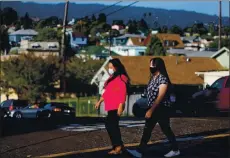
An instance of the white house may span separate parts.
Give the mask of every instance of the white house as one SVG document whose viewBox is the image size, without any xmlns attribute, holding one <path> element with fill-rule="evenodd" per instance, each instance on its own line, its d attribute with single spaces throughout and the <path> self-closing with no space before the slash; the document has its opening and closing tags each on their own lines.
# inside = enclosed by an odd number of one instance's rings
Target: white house
<svg viewBox="0 0 230 158">
<path fill-rule="evenodd" d="M 214 71 L 210 72 L 195 72 L 195 74 L 199 76 L 203 79 L 204 79 L 204 87 L 206 87 L 206 85 L 211 85 L 218 79 L 225 76 L 229 76 L 229 71 Z"/>
<path fill-rule="evenodd" d="M 115 46 L 110 48 L 111 50 L 112 51 L 121 56 L 143 56 L 147 48 L 146 46 Z"/>
<path fill-rule="evenodd" d="M 222 66 L 229 69 L 229 63 L 230 65 L 229 60 L 230 60 L 229 57 L 229 49 L 225 47 L 224 47 L 211 56 L 211 58 L 213 58 L 217 60 Z"/>
<path fill-rule="evenodd" d="M 110 28 L 120 31 L 118 30 L 123 30 L 125 28 L 123 26 L 119 25 L 114 25 Z"/>
</svg>

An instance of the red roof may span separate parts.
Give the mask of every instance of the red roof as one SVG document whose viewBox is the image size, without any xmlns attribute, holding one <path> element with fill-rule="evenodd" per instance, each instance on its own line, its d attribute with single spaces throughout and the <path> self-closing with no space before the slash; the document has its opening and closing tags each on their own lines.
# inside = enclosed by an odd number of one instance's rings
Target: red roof
<svg viewBox="0 0 230 158">
<path fill-rule="evenodd" d="M 150 32 L 148 36 L 147 37 L 147 39 L 146 37 L 143 43 L 144 46 L 146 46 L 151 42 L 151 38 L 152 36 Z"/>
</svg>

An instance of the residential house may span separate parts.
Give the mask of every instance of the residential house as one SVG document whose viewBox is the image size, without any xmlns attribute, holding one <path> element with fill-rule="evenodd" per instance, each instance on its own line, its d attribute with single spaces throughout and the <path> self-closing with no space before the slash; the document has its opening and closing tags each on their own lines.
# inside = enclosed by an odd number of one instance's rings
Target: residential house
<svg viewBox="0 0 230 158">
<path fill-rule="evenodd" d="M 60 49 L 59 42 L 32 42 L 27 40 L 23 40 L 22 42 L 21 40 L 21 45 L 19 50 L 19 54 L 23 54 L 24 52 L 24 54 L 33 53 L 38 56 L 43 56 L 43 57 L 47 56 L 52 55 L 58 56 L 60 52 Z"/>
<path fill-rule="evenodd" d="M 144 38 L 134 37 L 130 37 L 127 41 L 126 45 L 129 46 L 143 46 L 144 45 L 144 41 L 145 39 Z"/>
<path fill-rule="evenodd" d="M 10 26 L 7 32 L 9 33 L 7 34 L 10 34 L 14 32 L 15 32 L 16 27 L 14 26 Z"/>
<path fill-rule="evenodd" d="M 165 48 L 166 49 L 172 48 L 183 49 L 184 47 L 184 45 L 180 37 L 180 35 L 176 34 L 170 34 L 162 33 L 158 33 L 154 35 L 158 38 L 159 38 L 162 44 Z M 144 45 L 146 46 L 150 44 L 151 42 L 151 40 L 153 35 L 151 32 L 147 37 L 145 41 L 144 39 Z"/>
<path fill-rule="evenodd" d="M 126 45 L 127 42 L 129 38 L 133 38 L 134 37 L 143 39 L 147 38 L 142 34 L 143 35 L 130 34 L 126 34 L 121 36 L 120 36 L 113 39 L 113 45 L 116 46 Z"/>
<path fill-rule="evenodd" d="M 84 46 L 86 46 L 88 41 L 88 39 L 83 33 L 69 32 L 68 33 L 70 36 L 70 43 L 72 48 L 78 48 Z"/>
<path fill-rule="evenodd" d="M 142 56 L 144 55 L 147 48 L 148 47 L 142 46 L 115 46 L 113 47 L 109 47 L 111 48 L 105 47 L 105 48 L 109 49 L 117 54 L 121 56 Z"/>
<path fill-rule="evenodd" d="M 211 58 L 215 59 L 224 67 L 228 69 L 229 69 L 229 63 L 230 65 L 229 60 L 230 60 L 229 57 L 229 49 L 225 47 L 224 47 L 211 56 Z"/>
<path fill-rule="evenodd" d="M 181 56 L 180 55 L 188 57 L 210 57 L 216 53 L 215 51 L 194 51 L 182 49 L 170 49 L 166 52 L 170 55 L 177 55 Z"/>
<path fill-rule="evenodd" d="M 29 29 L 25 29 L 27 30 L 21 29 L 23 30 L 20 30 L 13 32 L 10 34 L 9 35 L 9 40 L 12 44 L 12 42 L 18 43 L 22 42 L 20 41 L 26 39 L 28 40 L 32 40 L 37 34 L 38 36 L 38 32 L 34 31 L 36 30 Z"/>
<path fill-rule="evenodd" d="M 180 101 L 189 97 L 195 92 L 203 88 L 204 80 L 195 74 L 196 72 L 205 71 L 219 71 L 223 70 L 223 68 L 216 59 L 201 57 L 191 57 L 189 61 L 184 58 L 185 57 L 168 56 L 161 57 L 164 61 L 171 81 L 174 86 L 174 90 L 176 94 L 178 100 Z M 95 84 L 98 86 L 99 94 L 102 94 L 103 86 L 105 82 L 109 77 L 108 70 L 108 63 L 111 58 L 119 58 L 124 65 L 126 69 L 131 81 L 131 85 L 129 94 L 127 95 L 127 99 L 125 113 L 132 114 L 132 107 L 134 103 L 137 99 L 141 97 L 141 93 L 143 93 L 149 80 L 150 75 L 149 68 L 149 62 L 152 56 L 140 56 L 138 57 L 134 56 L 130 57 L 118 56 L 109 57 L 95 75 L 91 81 L 91 84 Z M 103 106 L 102 105 L 99 113 L 104 114 Z"/>
<path fill-rule="evenodd" d="M 162 43 L 162 44 L 166 49 L 173 48 L 183 49 L 184 47 L 184 45 L 181 39 L 179 34 L 169 34 L 159 33 L 155 35 L 160 39 L 160 40 Z"/>
<path fill-rule="evenodd" d="M 74 25 L 76 21 L 74 18 L 72 20 L 68 22 L 68 25 Z"/>
<path fill-rule="evenodd" d="M 198 51 L 202 51 L 206 49 L 210 44 L 212 41 L 213 40 L 203 39 L 201 37 L 197 36 L 191 36 L 189 37 L 181 37 L 182 40 L 184 44 L 184 48 L 185 50 Z"/>
<path fill-rule="evenodd" d="M 124 26 L 120 25 L 112 25 L 112 27 L 111 28 L 119 31 L 124 29 Z"/>
<path fill-rule="evenodd" d="M 225 47 L 224 47 L 218 51 L 191 51 L 180 49 L 172 49 L 168 50 L 167 54 L 168 52 L 171 55 L 184 56 L 188 58 L 193 57 L 207 57 L 215 59 L 224 67 L 228 69 L 229 69 L 229 49 L 228 49 Z"/>
</svg>

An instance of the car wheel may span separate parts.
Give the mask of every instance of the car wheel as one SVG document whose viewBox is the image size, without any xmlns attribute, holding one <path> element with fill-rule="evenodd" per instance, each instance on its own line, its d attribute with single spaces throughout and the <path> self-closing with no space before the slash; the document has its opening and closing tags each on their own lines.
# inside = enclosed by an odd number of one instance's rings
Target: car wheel
<svg viewBox="0 0 230 158">
<path fill-rule="evenodd" d="M 14 115 L 14 118 L 18 119 L 22 119 L 22 113 L 18 112 L 17 111 Z"/>
</svg>

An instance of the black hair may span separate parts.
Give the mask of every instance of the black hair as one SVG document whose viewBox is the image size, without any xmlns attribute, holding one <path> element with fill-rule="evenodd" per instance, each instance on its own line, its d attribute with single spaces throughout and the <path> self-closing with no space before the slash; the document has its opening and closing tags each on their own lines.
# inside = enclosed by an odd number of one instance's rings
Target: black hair
<svg viewBox="0 0 230 158">
<path fill-rule="evenodd" d="M 110 63 L 114 66 L 116 70 L 110 79 L 107 79 L 109 80 L 105 83 L 105 87 L 113 80 L 117 77 L 120 76 L 121 80 L 125 82 L 127 86 L 128 85 L 130 84 L 130 79 L 124 66 L 118 58 L 114 58 L 114 59 L 109 60 L 109 64 Z M 126 76 L 128 80 L 127 81 L 127 82 L 122 79 L 121 76 L 122 75 Z"/>
<path fill-rule="evenodd" d="M 150 64 L 152 61 L 154 65 L 151 66 L 156 66 L 157 69 L 160 73 L 161 74 L 167 78 L 170 85 L 171 85 L 171 82 L 167 72 L 165 64 L 163 60 L 164 59 L 162 59 L 158 57 L 154 58 L 153 57 L 150 61 Z"/>
</svg>

